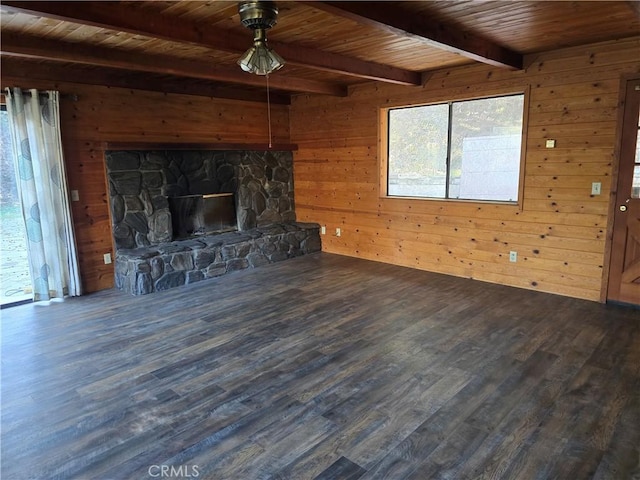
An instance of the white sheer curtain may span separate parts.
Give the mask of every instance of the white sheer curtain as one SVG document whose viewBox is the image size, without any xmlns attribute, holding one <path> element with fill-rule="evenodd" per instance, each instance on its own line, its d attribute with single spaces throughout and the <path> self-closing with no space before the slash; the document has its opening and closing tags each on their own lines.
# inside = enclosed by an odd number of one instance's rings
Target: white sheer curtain
<svg viewBox="0 0 640 480">
<path fill-rule="evenodd" d="M 28 254 L 35 301 L 81 295 L 76 246 L 69 201 L 66 173 L 63 158 L 59 125 L 59 93 L 54 91 L 40 92 L 36 90 L 25 92 L 18 88 L 7 89 L 7 108 L 15 155 L 15 167 L 17 182 L 27 234 Z"/>
</svg>

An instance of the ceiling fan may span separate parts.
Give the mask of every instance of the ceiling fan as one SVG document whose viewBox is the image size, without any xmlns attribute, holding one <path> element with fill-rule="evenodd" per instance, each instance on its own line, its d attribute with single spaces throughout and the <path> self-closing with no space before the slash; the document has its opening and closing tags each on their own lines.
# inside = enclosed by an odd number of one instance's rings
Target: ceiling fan
<svg viewBox="0 0 640 480">
<path fill-rule="evenodd" d="M 241 56 L 237 62 L 244 71 L 261 75 L 267 75 L 281 68 L 286 63 L 277 53 L 268 47 L 267 42 L 266 31 L 272 27 L 277 23 L 278 9 L 274 1 L 248 1 L 239 3 L 238 7 L 240 16 L 241 24 L 254 31 L 254 44 Z"/>
</svg>

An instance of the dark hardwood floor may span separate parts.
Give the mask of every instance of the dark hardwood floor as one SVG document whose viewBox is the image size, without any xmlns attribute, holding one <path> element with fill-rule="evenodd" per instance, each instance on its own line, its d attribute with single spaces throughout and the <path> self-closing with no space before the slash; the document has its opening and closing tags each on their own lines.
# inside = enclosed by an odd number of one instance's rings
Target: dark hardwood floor
<svg viewBox="0 0 640 480">
<path fill-rule="evenodd" d="M 315 254 L 148 296 L 132 297 L 112 290 L 46 306 L 26 305 L 2 311 L 2 479 L 93 479 L 208 478 L 213 479 L 636 479 L 640 478 L 640 311 L 434 274 L 328 254 Z"/>
</svg>

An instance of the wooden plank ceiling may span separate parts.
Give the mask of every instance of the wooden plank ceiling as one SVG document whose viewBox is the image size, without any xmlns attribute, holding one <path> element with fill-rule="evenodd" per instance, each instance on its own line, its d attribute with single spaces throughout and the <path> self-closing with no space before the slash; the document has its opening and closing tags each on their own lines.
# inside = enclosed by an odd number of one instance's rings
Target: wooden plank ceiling
<svg viewBox="0 0 640 480">
<path fill-rule="evenodd" d="M 441 68 L 475 62 L 481 62 L 509 69 L 526 68 L 524 55 L 548 50 L 640 35 L 640 10 L 634 1 L 578 2 L 503 1 L 452 1 L 371 2 L 278 2 L 280 12 L 277 25 L 268 31 L 269 45 L 287 61 L 285 67 L 269 76 L 274 102 L 287 104 L 292 94 L 309 93 L 342 96 L 347 95 L 349 85 L 373 80 L 408 85 L 421 85 L 424 73 Z M 218 1 L 32 2 L 3 1 L 1 7 L 1 32 L 2 86 L 18 85 L 25 87 L 24 78 L 65 82 L 74 82 L 258 101 L 265 101 L 265 78 L 243 72 L 236 64 L 237 58 L 252 44 L 252 33 L 240 24 L 236 2 Z"/>
</svg>

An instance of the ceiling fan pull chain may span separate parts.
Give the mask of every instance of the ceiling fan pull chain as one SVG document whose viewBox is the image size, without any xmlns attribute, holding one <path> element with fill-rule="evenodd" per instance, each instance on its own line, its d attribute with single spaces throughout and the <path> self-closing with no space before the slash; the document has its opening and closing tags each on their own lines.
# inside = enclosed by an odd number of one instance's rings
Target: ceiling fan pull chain
<svg viewBox="0 0 640 480">
<path fill-rule="evenodd" d="M 270 94 L 269 87 L 269 75 L 267 72 L 266 76 L 267 94 L 268 117 L 268 123 L 269 149 L 273 148 L 272 147 L 272 140 L 271 119 Z"/>
</svg>

